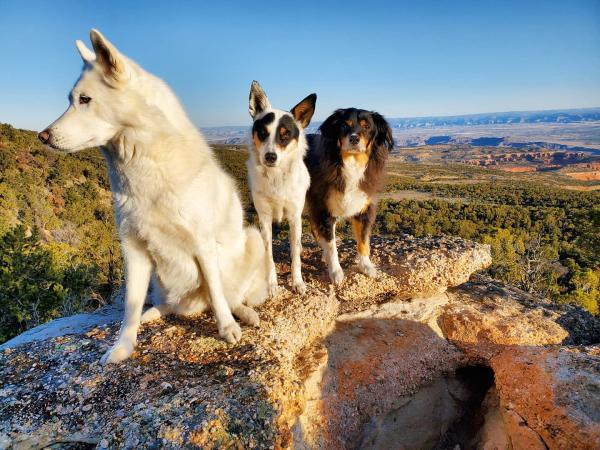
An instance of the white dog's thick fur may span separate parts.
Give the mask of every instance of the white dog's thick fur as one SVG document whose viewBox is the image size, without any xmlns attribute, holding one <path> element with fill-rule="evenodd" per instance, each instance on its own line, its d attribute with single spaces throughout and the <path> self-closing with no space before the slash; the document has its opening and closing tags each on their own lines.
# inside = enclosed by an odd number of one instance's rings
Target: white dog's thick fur
<svg viewBox="0 0 600 450">
<path fill-rule="evenodd" d="M 254 121 L 252 133 L 252 145 L 247 163 L 249 184 L 254 205 L 259 217 L 261 231 L 267 251 L 270 295 L 274 295 L 278 288 L 276 271 L 272 253 L 272 221 L 280 222 L 284 217 L 289 221 L 290 233 L 292 287 L 297 293 L 304 294 L 306 289 L 301 272 L 301 254 L 302 214 L 307 190 L 310 184 L 310 177 L 303 160 L 308 147 L 304 130 L 310 122 L 315 108 L 316 94 L 309 95 L 288 112 L 272 108 L 266 94 L 255 80 L 251 86 L 249 101 L 249 112 Z"/>
<path fill-rule="evenodd" d="M 258 315 L 249 307 L 261 303 L 267 296 L 265 251 L 260 234 L 256 229 L 243 227 L 243 210 L 233 181 L 220 167 L 202 136 L 188 118 L 177 99 L 167 85 L 124 56 L 96 30 L 90 32 L 94 53 L 78 40 L 77 46 L 85 64 L 81 75 L 71 92 L 69 108 L 61 117 L 40 134 L 40 139 L 53 148 L 70 152 L 101 145 L 108 167 L 126 268 L 126 297 L 124 318 L 117 341 L 102 359 L 103 363 L 117 362 L 129 357 L 135 347 L 140 321 L 152 320 L 168 313 L 189 314 L 202 311 L 210 305 L 214 309 L 220 337 L 233 344 L 241 338 L 241 330 L 231 313 L 248 324 L 258 325 Z M 142 309 L 153 270 L 161 302 L 142 315 Z"/>
</svg>

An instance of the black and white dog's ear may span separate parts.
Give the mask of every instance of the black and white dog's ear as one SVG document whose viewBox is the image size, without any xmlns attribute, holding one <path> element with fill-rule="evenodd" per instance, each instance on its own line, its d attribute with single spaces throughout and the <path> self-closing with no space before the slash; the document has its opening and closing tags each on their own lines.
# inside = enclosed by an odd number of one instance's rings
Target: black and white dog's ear
<svg viewBox="0 0 600 450">
<path fill-rule="evenodd" d="M 340 130 L 341 122 L 343 117 L 344 111 L 343 109 L 338 109 L 332 114 L 323 122 L 319 128 L 321 134 L 324 138 L 329 139 L 337 140 L 340 136 Z"/>
<path fill-rule="evenodd" d="M 76 46 L 79 53 L 84 63 L 89 63 L 93 62 L 96 58 L 95 53 L 91 50 L 80 40 L 76 40 Z"/>
<path fill-rule="evenodd" d="M 305 98 L 290 110 L 295 119 L 305 128 L 309 125 L 311 119 L 314 113 L 317 97 L 316 93 L 312 93 Z"/>
<path fill-rule="evenodd" d="M 249 113 L 253 119 L 258 115 L 268 109 L 272 109 L 266 94 L 258 82 L 254 80 L 251 85 L 249 97 Z"/>
<path fill-rule="evenodd" d="M 125 60 L 115 47 L 97 30 L 93 29 L 90 32 L 90 39 L 92 43 L 95 54 L 96 60 L 102 68 L 108 82 L 119 82 L 127 79 L 126 66 Z"/>
<path fill-rule="evenodd" d="M 382 146 L 389 151 L 393 150 L 394 142 L 391 128 L 383 116 L 375 112 L 371 112 L 371 115 L 374 122 L 376 134 L 374 138 L 374 141 L 377 146 Z"/>
</svg>

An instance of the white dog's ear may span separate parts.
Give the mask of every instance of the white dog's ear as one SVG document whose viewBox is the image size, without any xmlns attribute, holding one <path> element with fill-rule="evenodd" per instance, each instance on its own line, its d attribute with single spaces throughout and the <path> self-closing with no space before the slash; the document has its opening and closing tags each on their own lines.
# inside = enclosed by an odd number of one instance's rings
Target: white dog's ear
<svg viewBox="0 0 600 450">
<path fill-rule="evenodd" d="M 76 46 L 79 53 L 84 62 L 85 63 L 89 63 L 93 62 L 96 58 L 94 52 L 89 49 L 81 40 L 76 40 Z"/>
<path fill-rule="evenodd" d="M 121 54 L 117 50 L 99 31 L 92 29 L 90 32 L 90 37 L 96 56 L 96 60 L 101 66 L 108 81 L 121 81 L 124 77 L 126 69 L 125 66 L 125 62 Z"/>
<path fill-rule="evenodd" d="M 297 121 L 301 123 L 302 127 L 305 128 L 309 125 L 311 119 L 314 113 L 317 97 L 315 93 L 309 95 L 291 109 L 291 113 Z"/>
<path fill-rule="evenodd" d="M 253 81 L 251 85 L 250 93 L 249 98 L 249 112 L 252 118 L 254 118 L 261 113 L 268 109 L 271 109 L 271 106 L 266 94 L 260 85 L 257 81 Z"/>
</svg>

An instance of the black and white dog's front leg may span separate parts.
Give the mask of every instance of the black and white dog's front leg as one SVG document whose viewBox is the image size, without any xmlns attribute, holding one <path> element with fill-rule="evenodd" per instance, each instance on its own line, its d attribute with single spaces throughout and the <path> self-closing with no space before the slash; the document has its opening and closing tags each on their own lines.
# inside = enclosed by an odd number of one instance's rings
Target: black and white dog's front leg
<svg viewBox="0 0 600 450">
<path fill-rule="evenodd" d="M 263 239 L 267 254 L 267 258 L 268 288 L 270 296 L 275 296 L 278 290 L 278 286 L 276 270 L 273 258 L 272 243 L 272 216 L 263 212 L 258 212 L 259 216 L 261 234 Z"/>
<path fill-rule="evenodd" d="M 301 240 L 302 232 L 302 211 L 296 212 L 289 218 L 290 230 L 291 269 L 292 275 L 292 289 L 299 294 L 304 294 L 306 291 L 306 286 L 303 280 L 301 270 L 301 262 L 302 244 Z"/>
</svg>

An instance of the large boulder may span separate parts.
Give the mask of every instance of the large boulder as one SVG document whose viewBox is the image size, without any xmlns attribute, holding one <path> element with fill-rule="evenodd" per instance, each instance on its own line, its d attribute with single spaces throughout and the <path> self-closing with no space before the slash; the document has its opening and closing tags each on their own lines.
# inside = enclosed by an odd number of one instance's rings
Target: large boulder
<svg viewBox="0 0 600 450">
<path fill-rule="evenodd" d="M 293 294 L 289 289 L 289 257 L 286 243 L 275 243 L 275 254 L 283 290 L 259 308 L 260 328 L 244 328 L 242 341 L 232 346 L 219 340 L 212 314 L 185 319 L 172 317 L 142 326 L 136 351 L 129 360 L 115 366 L 100 367 L 99 358 L 114 340 L 118 327 L 111 316 L 89 317 L 82 323 L 66 319 L 46 336 L 39 331 L 6 344 L 0 352 L 0 448 L 86 447 L 111 448 L 357 448 L 489 448 L 533 442 L 553 448 L 566 448 L 564 437 L 572 436 L 571 442 L 593 442 L 598 420 L 594 408 L 580 405 L 600 405 L 600 395 L 593 382 L 598 355 L 589 351 L 560 359 L 563 373 L 583 383 L 555 384 L 543 392 L 556 397 L 534 407 L 511 373 L 531 364 L 540 370 L 526 379 L 547 383 L 553 369 L 551 352 L 562 352 L 560 345 L 594 344 L 599 323 L 576 308 L 558 307 L 483 278 L 466 282 L 471 274 L 490 265 L 489 247 L 454 238 L 373 238 L 373 259 L 383 271 L 376 281 L 354 271 L 352 241 L 340 243 L 340 255 L 347 277 L 339 288 L 331 286 L 317 246 L 307 242 L 303 256 L 304 272 L 309 288 L 306 297 Z M 562 389 L 568 389 L 569 395 L 555 396 Z M 560 438 L 547 435 L 555 429 Z M 547 352 L 545 359 L 533 356 Z"/>
</svg>

